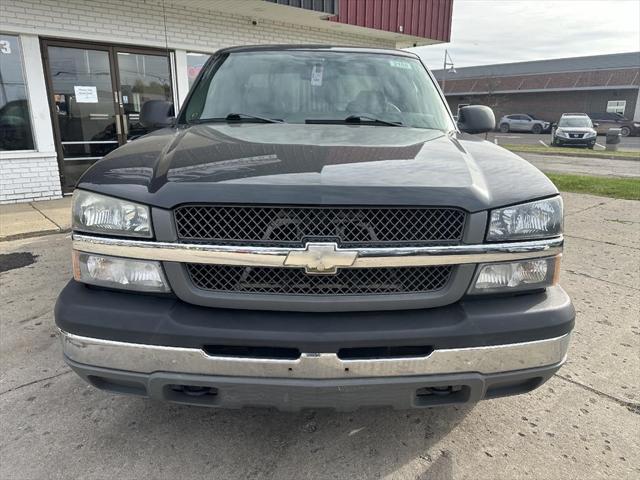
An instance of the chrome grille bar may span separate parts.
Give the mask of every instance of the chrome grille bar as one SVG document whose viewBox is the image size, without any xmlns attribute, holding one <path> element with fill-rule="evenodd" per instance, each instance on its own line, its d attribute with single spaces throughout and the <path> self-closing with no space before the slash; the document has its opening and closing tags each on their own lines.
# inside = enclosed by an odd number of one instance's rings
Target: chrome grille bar
<svg viewBox="0 0 640 480">
<path fill-rule="evenodd" d="M 304 248 L 214 245 L 107 238 L 79 234 L 73 234 L 72 243 L 74 249 L 83 252 L 139 259 L 186 263 L 294 268 L 284 263 L 291 252 L 305 252 Z M 508 261 L 557 255 L 562 252 L 563 236 L 551 239 L 519 242 L 487 244 L 414 247 L 364 248 L 337 248 L 336 252 L 356 252 L 357 256 L 350 268 L 400 267 L 469 264 Z"/>
</svg>

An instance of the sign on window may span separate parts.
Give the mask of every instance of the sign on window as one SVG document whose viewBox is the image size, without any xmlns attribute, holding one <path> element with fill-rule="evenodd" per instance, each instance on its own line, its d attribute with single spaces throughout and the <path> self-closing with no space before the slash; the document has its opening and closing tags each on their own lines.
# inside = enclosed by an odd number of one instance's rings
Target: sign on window
<svg viewBox="0 0 640 480">
<path fill-rule="evenodd" d="M 626 102 L 627 101 L 624 100 L 620 101 L 608 101 L 607 104 L 607 113 L 616 113 L 622 115 L 624 115 L 625 110 L 626 106 Z"/>
</svg>

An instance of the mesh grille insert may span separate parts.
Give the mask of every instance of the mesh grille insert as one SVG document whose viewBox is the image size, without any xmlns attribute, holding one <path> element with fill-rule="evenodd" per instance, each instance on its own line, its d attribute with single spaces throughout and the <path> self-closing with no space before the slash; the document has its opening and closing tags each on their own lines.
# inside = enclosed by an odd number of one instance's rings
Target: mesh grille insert
<svg viewBox="0 0 640 480">
<path fill-rule="evenodd" d="M 412 246 L 459 243 L 463 234 L 466 215 L 463 211 L 453 208 L 377 208 L 315 207 L 208 206 L 185 206 L 177 208 L 174 212 L 178 237 L 182 240 L 215 242 L 221 244 L 261 244 L 286 247 L 302 247 L 306 241 L 334 241 L 345 247 L 372 246 Z"/>
<path fill-rule="evenodd" d="M 307 275 L 303 269 L 272 267 L 254 267 L 196 264 L 187 264 L 188 273 L 194 285 L 199 289 L 218 292 L 245 293 L 298 295 L 354 295 L 419 293 L 439 291 L 447 285 L 453 266 L 407 267 L 352 269 L 340 269 L 336 275 Z"/>
</svg>

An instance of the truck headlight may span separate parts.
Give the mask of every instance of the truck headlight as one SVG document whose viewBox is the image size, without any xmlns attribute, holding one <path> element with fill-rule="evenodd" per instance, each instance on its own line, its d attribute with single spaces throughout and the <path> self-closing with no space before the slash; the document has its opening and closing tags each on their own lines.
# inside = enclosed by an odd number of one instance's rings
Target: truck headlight
<svg viewBox="0 0 640 480">
<path fill-rule="evenodd" d="M 541 289 L 556 284 L 559 276 L 560 255 L 553 257 L 527 260 L 512 262 L 480 264 L 469 292 L 471 294 L 476 294 L 506 292 Z"/>
<path fill-rule="evenodd" d="M 558 236 L 563 232 L 563 204 L 560 195 L 552 198 L 507 207 L 491 211 L 489 228 L 486 236 L 487 241 L 524 240 Z"/>
<path fill-rule="evenodd" d="M 584 138 L 589 138 L 594 137 L 598 134 L 595 132 L 587 132 L 586 134 L 585 132 Z"/>
<path fill-rule="evenodd" d="M 76 190 L 74 194 L 72 211 L 73 229 L 77 231 L 106 234 L 139 237 L 152 237 L 152 231 L 149 208 L 144 205 L 99 194 L 82 190 Z"/>
<path fill-rule="evenodd" d="M 156 261 L 146 261 L 92 254 L 73 251 L 73 272 L 75 281 L 105 287 L 123 289 L 141 292 L 169 292 L 170 289 L 166 280 L 160 263 Z"/>
<path fill-rule="evenodd" d="M 566 133 L 564 131 L 560 130 L 556 130 L 555 135 L 559 137 L 566 138 L 568 137 Z"/>
</svg>

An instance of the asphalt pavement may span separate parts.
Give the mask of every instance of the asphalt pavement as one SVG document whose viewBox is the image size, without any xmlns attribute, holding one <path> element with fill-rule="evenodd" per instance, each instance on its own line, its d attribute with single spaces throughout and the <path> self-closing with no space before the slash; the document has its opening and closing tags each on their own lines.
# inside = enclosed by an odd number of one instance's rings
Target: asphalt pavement
<svg viewBox="0 0 640 480">
<path fill-rule="evenodd" d="M 550 146 L 551 136 L 549 133 L 536 135 L 537 134 L 514 132 L 509 133 L 491 132 L 487 134 L 487 139 L 493 142 L 497 139 L 499 145 L 509 144 L 528 145 L 543 145 Z M 622 137 L 619 145 L 619 149 L 633 151 L 640 150 L 640 136 L 636 137 Z M 597 137 L 597 143 L 600 147 L 596 146 L 596 151 L 604 149 L 606 141 L 604 134 Z"/>
<path fill-rule="evenodd" d="M 565 193 L 567 242 L 561 283 L 573 299 L 577 312 L 577 325 L 572 338 L 568 363 L 546 384 L 530 394 L 482 402 L 474 406 L 407 411 L 367 409 L 349 413 L 315 410 L 292 414 L 256 409 L 230 411 L 167 404 L 143 399 L 109 395 L 86 385 L 63 363 L 53 318 L 55 297 L 71 276 L 69 234 L 0 242 L 0 312 L 0 428 L 0 476 L 1 480 L 44 479 L 273 479 L 493 479 L 640 479 L 640 360 L 639 289 L 640 202 Z"/>
</svg>

